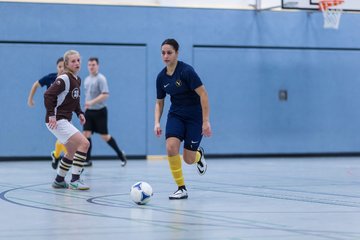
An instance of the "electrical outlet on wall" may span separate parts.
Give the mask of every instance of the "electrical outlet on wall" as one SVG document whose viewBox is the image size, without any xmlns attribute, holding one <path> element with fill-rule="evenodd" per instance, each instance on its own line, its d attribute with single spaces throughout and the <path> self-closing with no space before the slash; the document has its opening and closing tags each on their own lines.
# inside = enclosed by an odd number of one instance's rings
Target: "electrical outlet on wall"
<svg viewBox="0 0 360 240">
<path fill-rule="evenodd" d="M 280 101 L 287 101 L 288 99 L 288 93 L 286 89 L 280 89 L 278 95 Z"/>
</svg>

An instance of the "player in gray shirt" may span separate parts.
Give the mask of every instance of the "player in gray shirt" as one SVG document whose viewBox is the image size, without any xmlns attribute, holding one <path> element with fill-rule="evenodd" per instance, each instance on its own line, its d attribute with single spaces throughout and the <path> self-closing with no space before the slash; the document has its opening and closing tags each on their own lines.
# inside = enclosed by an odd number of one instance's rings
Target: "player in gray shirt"
<svg viewBox="0 0 360 240">
<path fill-rule="evenodd" d="M 84 82 L 85 90 L 85 114 L 86 122 L 83 128 L 83 132 L 84 136 L 88 139 L 90 143 L 90 147 L 87 154 L 87 161 L 85 162 L 85 166 L 92 166 L 91 155 L 92 144 L 91 140 L 91 136 L 94 132 L 100 134 L 101 138 L 111 146 L 114 150 L 122 163 L 121 165 L 124 166 L 126 165 L 127 161 L 126 157 L 124 153 L 118 146 L 115 140 L 108 132 L 108 119 L 107 108 L 105 102 L 109 95 L 109 91 L 107 82 L 106 78 L 103 74 L 99 73 L 99 61 L 97 57 L 91 57 L 88 61 L 89 76 L 86 77 Z"/>
</svg>

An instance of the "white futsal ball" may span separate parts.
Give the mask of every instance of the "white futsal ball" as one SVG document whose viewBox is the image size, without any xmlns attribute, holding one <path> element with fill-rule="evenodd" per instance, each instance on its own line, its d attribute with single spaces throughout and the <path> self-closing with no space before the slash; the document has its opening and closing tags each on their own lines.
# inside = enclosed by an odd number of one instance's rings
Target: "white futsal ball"
<svg viewBox="0 0 360 240">
<path fill-rule="evenodd" d="M 136 204 L 143 205 L 149 202 L 152 195 L 153 195 L 153 191 L 151 186 L 148 183 L 144 182 L 138 182 L 133 185 L 132 185 L 130 194 L 131 198 Z"/>
</svg>

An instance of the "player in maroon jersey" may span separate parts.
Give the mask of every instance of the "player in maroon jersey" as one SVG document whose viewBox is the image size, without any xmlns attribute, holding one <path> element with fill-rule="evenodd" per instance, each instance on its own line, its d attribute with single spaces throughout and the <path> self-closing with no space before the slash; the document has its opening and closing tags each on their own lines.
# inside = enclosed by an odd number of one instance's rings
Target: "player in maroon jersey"
<svg viewBox="0 0 360 240">
<path fill-rule="evenodd" d="M 79 52 L 73 50 L 69 50 L 64 55 L 64 73 L 58 76 L 54 83 L 51 86 L 44 94 L 44 101 L 46 109 L 46 116 L 45 120 L 47 128 L 56 136 L 59 141 L 65 145 L 67 152 L 62 159 L 58 168 L 56 178 L 52 185 L 55 188 L 68 188 L 79 190 L 88 190 L 89 186 L 82 181 L 80 177 L 86 157 L 89 146 L 89 142 L 83 135 L 71 122 L 73 112 L 75 112 L 79 118 L 81 124 L 83 125 L 86 121 L 84 114 L 80 106 L 80 88 L 81 80 L 77 75 L 80 69 L 81 61 Z M 65 176 L 72 166 L 72 177 L 69 185 L 65 180 Z"/>
</svg>

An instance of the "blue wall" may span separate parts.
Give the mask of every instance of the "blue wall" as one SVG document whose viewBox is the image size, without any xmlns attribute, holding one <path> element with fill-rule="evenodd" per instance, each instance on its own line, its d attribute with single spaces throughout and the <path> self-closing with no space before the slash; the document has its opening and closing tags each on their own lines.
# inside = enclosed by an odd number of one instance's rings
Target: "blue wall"
<svg viewBox="0 0 360 240">
<path fill-rule="evenodd" d="M 83 79 L 87 75 L 86 60 L 89 56 L 100 56 L 101 70 L 108 78 L 110 90 L 109 107 L 109 124 L 110 132 L 129 155 L 165 154 L 164 138 L 157 139 L 153 134 L 153 115 L 155 99 L 155 79 L 158 72 L 164 67 L 160 57 L 160 44 L 165 38 L 174 37 L 181 43 L 180 59 L 193 65 L 202 79 L 209 93 L 211 108 L 211 120 L 214 137 L 202 140 L 207 153 L 217 154 L 357 152 L 360 145 L 360 113 L 359 109 L 360 81 L 357 64 L 360 57 L 360 15 L 347 13 L 342 17 L 340 31 L 322 29 L 322 17 L 320 13 L 223 10 L 82 5 L 50 4 L 0 3 L 0 74 L 1 82 L 0 95 L 2 99 L 0 106 L 1 131 L 0 138 L 0 156 L 48 156 L 55 139 L 44 126 L 43 88 L 38 91 L 35 98 L 36 108 L 27 108 L 27 96 L 33 82 L 49 72 L 55 72 L 55 60 L 69 49 L 78 49 L 82 55 L 83 63 L 80 75 Z M 114 155 L 110 148 L 97 135 L 94 139 L 94 155 Z M 281 88 L 288 91 L 288 101 L 279 101 L 278 93 Z M 162 123 L 164 128 L 166 117 L 165 112 Z M 80 127 L 75 117 L 74 122 Z"/>
</svg>

